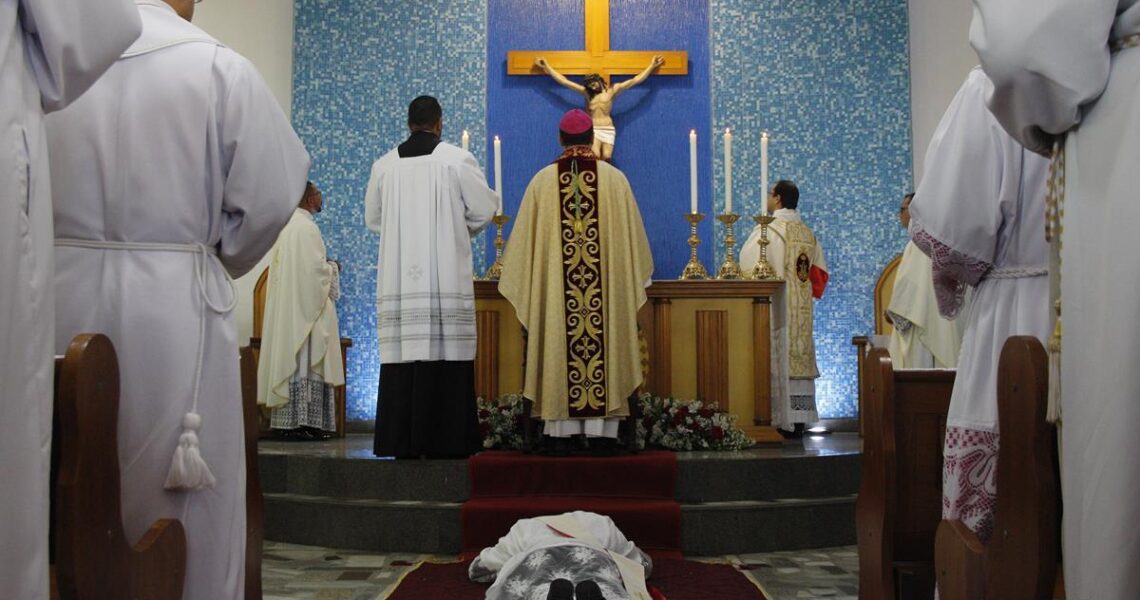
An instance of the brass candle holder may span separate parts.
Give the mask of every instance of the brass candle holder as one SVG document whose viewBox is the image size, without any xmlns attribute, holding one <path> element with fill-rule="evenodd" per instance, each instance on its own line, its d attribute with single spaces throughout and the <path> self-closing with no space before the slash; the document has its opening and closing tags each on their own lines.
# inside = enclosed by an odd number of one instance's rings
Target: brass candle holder
<svg viewBox="0 0 1140 600">
<path fill-rule="evenodd" d="M 703 213 L 686 213 L 686 218 L 690 224 L 691 230 L 688 242 L 691 248 L 691 254 L 690 259 L 679 278 L 682 280 L 701 280 L 708 279 L 708 274 L 706 269 L 698 258 L 698 249 L 700 242 L 697 227 L 704 217 Z"/>
<path fill-rule="evenodd" d="M 493 263 L 487 270 L 482 278 L 484 280 L 498 280 L 501 276 L 503 267 L 502 262 L 502 255 L 505 242 L 502 234 L 504 225 L 511 219 L 510 215 L 494 215 L 492 222 L 496 225 L 496 235 L 494 240 L 495 252 L 495 259 Z"/>
<path fill-rule="evenodd" d="M 776 218 L 767 215 L 759 215 L 752 218 L 761 226 L 761 235 L 758 243 L 760 246 L 760 255 L 756 265 L 751 272 L 749 278 L 753 280 L 775 280 L 779 279 L 775 271 L 767 259 L 767 247 L 769 243 L 767 235 L 768 227 Z"/>
<path fill-rule="evenodd" d="M 723 223 L 726 229 L 725 241 L 726 251 L 726 255 L 724 261 L 720 267 L 717 274 L 716 279 L 723 280 L 736 280 L 743 279 L 743 273 L 738 263 L 735 259 L 735 248 L 734 223 L 739 219 L 739 215 L 731 212 L 716 216 L 718 220 Z"/>
</svg>

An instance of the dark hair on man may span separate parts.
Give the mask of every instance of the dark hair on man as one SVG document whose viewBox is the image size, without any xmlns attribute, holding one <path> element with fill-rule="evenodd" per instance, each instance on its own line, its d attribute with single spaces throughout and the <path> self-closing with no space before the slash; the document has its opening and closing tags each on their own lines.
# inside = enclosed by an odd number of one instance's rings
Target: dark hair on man
<svg viewBox="0 0 1140 600">
<path fill-rule="evenodd" d="M 794 182 L 787 180 L 778 180 L 774 186 L 773 193 L 780 197 L 781 204 L 783 208 L 792 209 L 798 209 L 799 192 L 797 187 Z"/>
<path fill-rule="evenodd" d="M 299 202 L 299 206 L 302 206 L 313 196 L 320 193 L 320 191 L 314 183 L 310 180 L 306 182 L 306 186 Z"/>
<path fill-rule="evenodd" d="M 605 82 L 601 75 L 595 73 L 584 76 L 583 85 L 586 91 L 587 95 L 591 98 L 601 92 L 605 87 Z M 601 89 L 596 91 L 592 89 L 591 84 L 593 83 L 598 83 Z"/>
<path fill-rule="evenodd" d="M 560 142 L 563 147 L 576 146 L 592 146 L 594 138 L 594 133 L 592 128 L 584 132 L 577 134 L 570 134 L 560 131 L 559 136 Z"/>
<path fill-rule="evenodd" d="M 423 95 L 416 98 L 410 103 L 408 111 L 408 124 L 411 129 L 427 129 L 436 125 L 442 119 L 442 109 L 436 98 L 427 95 Z"/>
</svg>

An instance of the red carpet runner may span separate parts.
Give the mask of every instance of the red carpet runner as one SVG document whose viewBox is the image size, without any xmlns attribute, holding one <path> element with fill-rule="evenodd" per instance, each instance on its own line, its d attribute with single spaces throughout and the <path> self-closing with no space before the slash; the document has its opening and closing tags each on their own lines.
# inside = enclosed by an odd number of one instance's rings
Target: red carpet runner
<svg viewBox="0 0 1140 600">
<path fill-rule="evenodd" d="M 471 557 L 485 547 L 495 544 L 518 519 L 578 510 L 590 511 L 610 516 L 627 537 L 655 557 L 680 557 L 680 507 L 674 498 L 677 467 L 675 453 L 659 451 L 617 457 L 544 457 L 513 452 L 491 451 L 481 453 L 469 459 L 470 499 L 462 506 L 462 540 L 464 556 Z"/>
<path fill-rule="evenodd" d="M 733 566 L 724 564 L 710 564 L 674 559 L 656 559 L 654 569 L 647 583 L 655 588 L 668 600 L 765 600 L 764 595 L 746 576 Z M 483 600 L 488 584 L 473 583 L 467 579 L 468 562 L 448 564 L 437 564 L 425 563 L 407 575 L 388 600 L 421 600 L 434 599 L 461 600 Z"/>
</svg>

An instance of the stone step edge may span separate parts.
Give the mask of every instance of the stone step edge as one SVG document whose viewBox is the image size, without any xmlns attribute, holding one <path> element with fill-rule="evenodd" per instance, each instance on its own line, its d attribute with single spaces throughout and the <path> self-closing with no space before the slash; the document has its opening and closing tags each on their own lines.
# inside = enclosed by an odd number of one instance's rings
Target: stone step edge
<svg viewBox="0 0 1140 600">
<path fill-rule="evenodd" d="M 797 462 L 859 458 L 862 453 L 841 453 L 794 456 L 754 456 L 742 457 L 732 452 L 725 452 L 723 456 L 710 456 L 711 452 L 676 452 L 678 462 L 730 462 L 736 464 L 743 462 L 753 462 L 788 461 Z M 301 461 L 325 461 L 363 463 L 373 464 L 378 466 L 401 465 L 394 468 L 411 468 L 423 465 L 422 461 L 384 459 L 372 457 L 346 457 L 293 454 L 278 452 L 258 453 L 259 458 L 266 457 L 272 460 Z M 432 459 L 437 466 L 460 466 L 455 463 L 463 463 L 463 468 L 466 469 L 466 459 Z"/>
<path fill-rule="evenodd" d="M 392 500 L 361 499 L 306 495 L 287 493 L 264 493 L 265 501 L 294 502 L 304 504 L 316 504 L 366 508 L 386 508 L 440 510 L 461 509 L 463 502 Z M 856 494 L 849 495 L 814 498 L 788 498 L 764 500 L 728 501 L 697 503 L 680 503 L 682 511 L 728 511 L 746 509 L 784 509 L 854 504 L 856 500 Z"/>
</svg>

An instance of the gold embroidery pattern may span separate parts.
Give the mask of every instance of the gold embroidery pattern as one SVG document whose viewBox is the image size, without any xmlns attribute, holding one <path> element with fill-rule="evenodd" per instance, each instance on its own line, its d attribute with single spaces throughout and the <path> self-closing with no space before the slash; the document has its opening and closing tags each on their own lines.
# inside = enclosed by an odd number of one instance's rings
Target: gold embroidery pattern
<svg viewBox="0 0 1140 600">
<path fill-rule="evenodd" d="M 785 273 L 795 273 L 795 277 L 786 279 L 786 291 L 788 322 L 789 377 L 794 378 L 814 378 L 818 376 L 813 337 L 813 303 L 812 288 L 809 277 L 811 264 L 810 257 L 814 250 L 816 242 L 813 234 L 806 225 L 796 222 L 785 222 Z"/>
<path fill-rule="evenodd" d="M 561 203 L 561 233 L 564 275 L 569 417 L 604 417 L 607 409 L 604 352 L 603 294 L 601 271 L 599 212 L 596 196 L 597 186 L 596 162 L 572 157 L 557 162 Z"/>
</svg>

